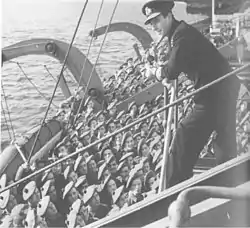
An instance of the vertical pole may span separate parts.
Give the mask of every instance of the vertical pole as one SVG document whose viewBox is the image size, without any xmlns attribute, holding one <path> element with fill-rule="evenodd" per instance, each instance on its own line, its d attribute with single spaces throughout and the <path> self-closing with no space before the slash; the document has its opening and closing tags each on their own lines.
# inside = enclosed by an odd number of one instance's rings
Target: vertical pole
<svg viewBox="0 0 250 228">
<path fill-rule="evenodd" d="M 237 45 L 236 46 L 238 61 L 241 65 L 244 59 L 244 48 L 245 50 L 244 43 L 244 39 L 243 35 L 241 38 L 240 33 L 240 17 L 241 16 L 237 15 L 236 20 L 235 31 L 235 35 L 238 41 Z"/>
<path fill-rule="evenodd" d="M 215 0 L 212 0 L 212 29 L 214 29 L 215 25 Z"/>
<path fill-rule="evenodd" d="M 175 107 L 175 113 L 174 124 L 175 132 L 178 126 L 178 104 L 176 104 Z M 178 98 L 178 79 L 176 79 L 175 82 L 175 87 L 174 85 L 175 89 L 175 98 L 173 99 L 177 100 Z"/>
<path fill-rule="evenodd" d="M 237 39 L 240 35 L 240 19 L 238 15 L 237 14 L 236 21 L 236 26 L 235 24 L 236 28 L 235 26 L 235 33 Z"/>
<path fill-rule="evenodd" d="M 164 105 L 165 107 L 168 103 L 168 90 L 164 85 Z M 166 125 L 168 117 L 168 110 L 167 108 L 164 112 L 164 123 L 163 128 L 164 126 L 164 131 L 166 131 L 167 125 Z"/>
<path fill-rule="evenodd" d="M 171 127 L 173 119 L 174 111 L 174 106 L 172 107 L 170 107 L 168 112 L 166 124 L 165 133 L 164 148 L 162 161 L 162 166 L 160 176 L 159 188 L 159 192 L 160 192 L 166 189 L 168 182 L 167 184 L 167 180 L 169 180 L 169 176 L 170 174 L 166 172 L 170 169 L 168 168 L 169 162 L 169 151 L 170 145 L 171 131 Z M 170 102 L 171 104 L 174 100 L 175 94 L 175 89 L 173 85 L 171 88 L 171 95 Z"/>
</svg>

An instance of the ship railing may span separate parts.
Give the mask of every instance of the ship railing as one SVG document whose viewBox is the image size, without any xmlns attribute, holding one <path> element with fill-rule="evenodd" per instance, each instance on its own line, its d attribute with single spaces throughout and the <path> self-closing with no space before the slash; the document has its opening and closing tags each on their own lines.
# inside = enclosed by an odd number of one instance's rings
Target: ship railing
<svg viewBox="0 0 250 228">
<path fill-rule="evenodd" d="M 162 112 L 167 110 L 171 107 L 173 107 L 187 99 L 192 97 L 193 96 L 214 85 L 230 77 L 235 75 L 240 72 L 250 67 L 250 63 L 248 63 L 244 65 L 219 78 L 192 92 L 183 97 L 179 98 L 174 101 L 155 111 L 139 119 L 116 131 L 90 144 L 83 148 L 79 149 L 72 153 L 50 164 L 43 168 L 38 170 L 27 176 L 1 189 L 0 192 L 1 193 L 18 185 L 36 176 L 41 173 L 42 173 L 56 165 L 65 161 L 99 144 L 120 133 L 124 132 L 126 130 L 130 129 L 141 122 L 154 116 Z M 167 154 L 168 154 L 168 151 L 163 151 Z"/>
<path fill-rule="evenodd" d="M 189 221 L 194 217 L 195 221 L 195 215 L 198 215 L 198 206 L 191 214 L 191 209 L 189 203 L 190 199 L 198 196 L 204 198 L 222 199 L 231 200 L 239 200 L 242 202 L 250 201 L 250 193 L 249 189 L 250 183 L 249 181 L 236 187 L 230 187 L 208 186 L 199 186 L 191 187 L 181 192 L 178 196 L 177 200 L 170 205 L 168 209 L 168 216 L 169 220 L 167 226 L 164 223 L 164 227 L 174 228 L 177 227 L 181 227 L 186 226 Z M 216 205 L 211 205 L 216 206 L 221 205 L 217 203 Z M 210 210 L 213 208 L 209 208 L 205 212 Z M 205 213 L 202 209 L 200 213 Z M 210 202 L 210 206 L 213 201 Z M 243 221 L 243 225 L 244 223 L 246 221 Z"/>
</svg>

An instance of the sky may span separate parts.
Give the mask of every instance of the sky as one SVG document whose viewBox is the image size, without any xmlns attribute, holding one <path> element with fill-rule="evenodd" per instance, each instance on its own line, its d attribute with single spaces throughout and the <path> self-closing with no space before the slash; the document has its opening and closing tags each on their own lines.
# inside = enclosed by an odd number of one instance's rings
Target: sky
<svg viewBox="0 0 250 228">
<path fill-rule="evenodd" d="M 1 0 L 4 2 L 19 2 L 21 1 L 22 3 L 26 3 L 33 2 L 31 3 L 38 2 L 49 2 L 47 3 L 52 2 L 85 2 L 85 0 Z M 126 2 L 130 1 L 137 2 L 147 2 L 147 0 L 120 0 L 120 2 Z M 88 1 L 95 2 L 100 2 L 103 0 L 90 0 Z M 104 0 L 104 2 L 113 2 L 117 0 L 115 0 Z"/>
</svg>

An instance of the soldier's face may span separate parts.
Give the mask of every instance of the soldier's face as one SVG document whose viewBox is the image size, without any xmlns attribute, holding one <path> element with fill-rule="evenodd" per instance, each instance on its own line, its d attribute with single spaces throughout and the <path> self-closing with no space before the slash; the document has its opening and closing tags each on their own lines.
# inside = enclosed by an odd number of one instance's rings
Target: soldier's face
<svg viewBox="0 0 250 228">
<path fill-rule="evenodd" d="M 128 137 L 125 142 L 125 147 L 129 149 L 133 149 L 134 143 L 134 142 L 132 137 Z"/>
<path fill-rule="evenodd" d="M 61 163 L 58 163 L 58 164 L 52 167 L 52 172 L 56 175 L 58 175 L 62 173 L 62 167 Z"/>
<path fill-rule="evenodd" d="M 105 170 L 103 174 L 103 178 L 104 180 L 110 175 L 110 171 L 108 169 L 106 170 Z"/>
<path fill-rule="evenodd" d="M 112 178 L 108 183 L 107 187 L 108 191 L 112 196 L 113 194 L 117 188 L 117 186 L 114 180 Z"/>
<path fill-rule="evenodd" d="M 87 165 L 85 161 L 82 161 L 79 167 L 79 173 L 82 175 L 86 175 L 87 173 Z"/>
<path fill-rule="evenodd" d="M 138 191 L 136 192 L 141 193 L 142 183 L 140 178 L 136 178 L 136 179 L 132 181 L 132 184 L 130 190 L 133 191 Z"/>
<path fill-rule="evenodd" d="M 68 155 L 68 151 L 66 147 L 67 146 L 62 145 L 64 146 L 62 146 L 58 148 L 59 154 L 62 154 L 64 156 Z"/>
<path fill-rule="evenodd" d="M 105 118 L 103 114 L 100 114 L 99 119 L 98 117 L 98 122 L 101 123 L 105 121 Z"/>
<path fill-rule="evenodd" d="M 160 35 L 168 35 L 170 28 L 171 24 L 170 15 L 169 13 L 164 19 L 164 17 L 161 13 L 160 15 L 152 19 L 151 22 L 150 22 L 153 29 L 155 31 Z"/>
<path fill-rule="evenodd" d="M 51 185 L 49 189 L 49 192 L 48 193 L 50 197 L 52 202 L 56 202 L 57 200 L 57 194 L 56 189 L 54 185 Z"/>
<path fill-rule="evenodd" d="M 95 207 L 99 205 L 100 205 L 100 198 L 98 193 L 96 191 L 90 201 L 90 203 L 89 203 L 91 207 Z"/>
<path fill-rule="evenodd" d="M 48 208 L 47 209 L 46 214 L 49 218 L 53 218 L 53 216 L 56 216 L 58 212 L 57 211 L 56 207 L 55 206 L 52 202 L 49 202 Z"/>
<path fill-rule="evenodd" d="M 142 154 L 143 157 L 147 157 L 149 153 L 149 148 L 146 143 L 142 145 L 142 150 L 141 148 Z"/>
<path fill-rule="evenodd" d="M 113 123 L 111 123 L 110 122 L 109 127 L 111 133 L 115 131 L 116 127 L 117 126 Z"/>
<path fill-rule="evenodd" d="M 146 162 L 143 166 L 143 170 L 144 174 L 145 174 L 150 171 L 150 167 L 149 162 Z"/>
<path fill-rule="evenodd" d="M 71 181 L 76 182 L 78 177 L 78 176 L 73 170 L 69 175 L 69 181 Z"/>
<path fill-rule="evenodd" d="M 148 184 L 151 190 L 152 190 L 152 187 L 155 181 L 155 177 L 152 177 L 148 180 Z"/>
<path fill-rule="evenodd" d="M 68 201 L 70 204 L 71 205 L 79 198 L 79 194 L 77 190 L 73 187 L 70 191 L 68 197 Z"/>
<path fill-rule="evenodd" d="M 129 168 L 130 167 L 126 166 L 122 168 L 120 174 L 122 178 L 122 179 L 126 181 L 128 179 L 129 175 Z"/>
<path fill-rule="evenodd" d="M 114 173 L 112 174 L 116 173 L 117 169 L 117 164 L 115 160 L 111 162 L 108 166 L 110 173 Z"/>
<path fill-rule="evenodd" d="M 110 149 L 106 149 L 103 153 L 104 160 L 107 161 L 110 156 L 112 155 L 112 151 Z"/>
<path fill-rule="evenodd" d="M 127 162 L 129 167 L 132 169 L 133 167 L 133 157 L 131 156 L 127 158 Z"/>
<path fill-rule="evenodd" d="M 92 159 L 89 163 L 89 167 L 87 167 L 91 170 L 89 171 L 96 172 L 97 170 L 97 166 L 95 161 L 93 160 Z"/>
<path fill-rule="evenodd" d="M 104 126 L 102 126 L 101 128 L 100 126 L 99 132 L 102 137 L 104 135 L 106 130 Z"/>
</svg>

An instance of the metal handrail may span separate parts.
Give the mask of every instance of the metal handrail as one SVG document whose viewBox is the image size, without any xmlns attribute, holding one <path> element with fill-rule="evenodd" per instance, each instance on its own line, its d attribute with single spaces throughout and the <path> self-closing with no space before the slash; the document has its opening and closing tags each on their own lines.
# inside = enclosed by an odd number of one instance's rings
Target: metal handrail
<svg viewBox="0 0 250 228">
<path fill-rule="evenodd" d="M 211 198 L 230 199 L 249 201 L 250 199 L 250 192 L 248 188 L 248 186 L 240 187 L 232 187 L 228 188 L 228 187 L 206 186 L 195 186 L 197 187 L 192 187 L 185 190 L 181 192 L 178 196 L 177 200 L 175 201 L 169 206 L 168 210 L 168 214 L 170 221 L 169 220 L 170 225 L 166 227 L 172 228 L 181 227 L 192 217 L 189 202 L 190 198 L 191 198 L 198 195 L 199 197 L 206 198 Z"/>
<path fill-rule="evenodd" d="M 184 100 L 189 98 L 216 84 L 227 78 L 236 74 L 244 70 L 249 67 L 250 67 L 250 63 L 248 63 L 243 66 L 238 68 L 223 76 L 211 82 L 200 88 L 173 102 L 143 117 L 124 127 L 92 143 L 87 146 L 76 151 L 62 158 L 39 170 L 38 170 L 27 176 L 0 190 L 0 194 L 5 191 L 11 188 L 16 186 L 21 183 L 28 180 L 41 173 L 66 160 L 72 157 L 74 157 L 80 153 L 85 151 L 98 144 L 126 130 L 131 128 L 137 124 L 149 118 L 150 118 L 167 109 L 178 104 Z"/>
</svg>

